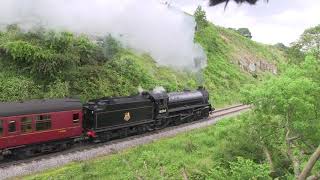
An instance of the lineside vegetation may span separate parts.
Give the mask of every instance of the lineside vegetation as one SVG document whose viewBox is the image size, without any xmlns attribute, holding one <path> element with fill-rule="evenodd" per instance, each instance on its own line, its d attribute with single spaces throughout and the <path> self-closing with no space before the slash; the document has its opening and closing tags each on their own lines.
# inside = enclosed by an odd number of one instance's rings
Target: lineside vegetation
<svg viewBox="0 0 320 180">
<path fill-rule="evenodd" d="M 179 91 L 185 89 L 195 89 L 199 85 L 204 85 L 212 94 L 211 98 L 218 107 L 240 101 L 239 90 L 246 84 L 259 82 L 252 75 L 239 69 L 238 65 L 232 63 L 238 42 L 243 41 L 245 38 L 230 31 L 208 23 L 204 28 L 198 29 L 195 40 L 204 47 L 208 57 L 208 65 L 201 73 L 196 73 L 189 70 L 177 69 L 157 65 L 153 59 L 147 54 L 139 54 L 122 46 L 119 42 L 110 35 L 103 37 L 95 37 L 67 32 L 59 32 L 38 27 L 25 32 L 16 25 L 9 25 L 6 30 L 0 31 L 0 101 L 14 101 L 38 98 L 49 98 L 78 97 L 85 101 L 89 99 L 107 96 L 115 96 L 136 94 L 140 85 L 143 89 L 150 90 L 157 86 L 162 86 L 168 91 Z M 268 54 L 274 54 L 269 47 L 245 40 L 247 45 L 239 48 L 248 54 L 277 62 L 282 60 L 281 52 L 273 48 L 273 50 L 278 52 L 279 56 L 273 58 Z M 230 42 L 225 42 L 221 36 L 230 38 Z M 260 47 L 252 51 L 250 49 L 255 46 Z"/>
</svg>

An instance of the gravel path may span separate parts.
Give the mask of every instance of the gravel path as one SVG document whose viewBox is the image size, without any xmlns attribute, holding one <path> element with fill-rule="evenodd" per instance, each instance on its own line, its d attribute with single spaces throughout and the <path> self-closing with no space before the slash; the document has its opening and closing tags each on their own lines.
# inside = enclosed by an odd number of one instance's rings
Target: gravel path
<svg viewBox="0 0 320 180">
<path fill-rule="evenodd" d="M 127 138 L 120 140 L 112 141 L 102 145 L 98 147 L 90 148 L 76 152 L 72 152 L 64 154 L 60 154 L 30 162 L 14 165 L 0 169 L 0 179 L 4 179 L 12 177 L 26 175 L 46 170 L 46 169 L 58 167 L 74 161 L 86 160 L 94 158 L 98 156 L 106 155 L 112 153 L 132 147 L 138 146 L 144 144 L 150 143 L 156 140 L 161 138 L 174 136 L 174 135 L 194 129 L 205 127 L 214 124 L 218 121 L 224 118 L 238 115 L 240 113 L 248 110 L 248 108 L 241 107 L 237 107 L 238 109 L 236 113 L 234 108 L 232 109 L 215 113 L 213 118 L 206 120 L 199 121 L 192 124 L 185 124 L 180 126 L 172 127 L 153 133 L 145 135 L 141 135 Z M 227 115 L 225 114 L 231 112 L 235 112 Z"/>
</svg>

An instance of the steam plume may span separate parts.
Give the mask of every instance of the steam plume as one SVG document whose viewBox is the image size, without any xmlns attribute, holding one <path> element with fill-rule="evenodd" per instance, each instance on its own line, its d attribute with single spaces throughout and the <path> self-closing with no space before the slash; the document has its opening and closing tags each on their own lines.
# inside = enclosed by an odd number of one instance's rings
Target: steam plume
<svg viewBox="0 0 320 180">
<path fill-rule="evenodd" d="M 0 0 L 0 25 L 18 24 L 25 28 L 29 28 L 40 24 L 47 28 L 59 30 L 66 30 L 78 33 L 83 33 L 100 36 L 110 33 L 124 44 L 129 47 L 141 52 L 148 53 L 161 65 L 171 65 L 176 67 L 196 69 L 195 63 L 195 59 L 199 58 L 201 62 L 197 69 L 201 68 L 205 65 L 206 57 L 201 47 L 193 42 L 194 38 L 195 23 L 194 18 L 168 5 L 155 0 L 123 0 L 119 1 L 113 0 Z"/>
<path fill-rule="evenodd" d="M 153 89 L 153 93 L 161 93 L 166 92 L 165 88 L 161 86 L 158 86 Z"/>
</svg>

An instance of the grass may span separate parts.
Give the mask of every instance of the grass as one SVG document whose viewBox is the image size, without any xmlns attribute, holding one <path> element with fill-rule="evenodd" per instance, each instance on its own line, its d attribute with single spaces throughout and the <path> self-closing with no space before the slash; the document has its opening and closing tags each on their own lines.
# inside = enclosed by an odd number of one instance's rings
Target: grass
<svg viewBox="0 0 320 180">
<path fill-rule="evenodd" d="M 228 146 L 228 142 L 231 141 L 226 134 L 230 133 L 241 126 L 241 122 L 245 115 L 243 115 L 238 118 L 230 118 L 220 122 L 218 124 L 206 128 L 193 130 L 189 132 L 180 134 L 175 137 L 162 139 L 150 144 L 138 146 L 138 147 L 126 150 L 110 155 L 83 162 L 74 162 L 61 167 L 43 172 L 39 174 L 23 177 L 23 179 L 30 180 L 53 179 L 113 179 L 117 180 L 122 179 L 183 179 L 184 175 L 192 179 L 202 179 L 210 175 L 210 170 L 220 163 L 224 148 Z"/>
</svg>

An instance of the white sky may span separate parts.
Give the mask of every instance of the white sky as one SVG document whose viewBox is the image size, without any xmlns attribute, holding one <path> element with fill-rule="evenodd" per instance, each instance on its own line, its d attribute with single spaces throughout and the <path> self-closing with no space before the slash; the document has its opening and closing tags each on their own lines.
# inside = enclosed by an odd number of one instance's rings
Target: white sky
<svg viewBox="0 0 320 180">
<path fill-rule="evenodd" d="M 269 4 L 262 0 L 254 6 L 251 6 L 246 4 L 238 5 L 232 2 L 229 3 L 228 7 L 224 11 L 224 4 L 213 7 L 208 7 L 208 1 L 200 0 L 172 0 L 171 3 L 176 6 L 189 13 L 193 14 L 194 11 L 199 4 L 206 10 L 207 15 L 207 19 L 215 24 L 226 27 L 231 27 L 235 28 L 246 27 L 250 29 L 254 40 L 268 44 L 273 44 L 281 42 L 287 45 L 298 39 L 305 29 L 320 24 L 320 0 L 269 0 Z"/>
</svg>

